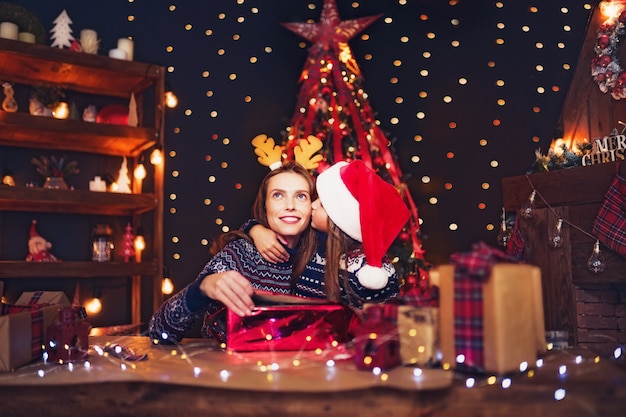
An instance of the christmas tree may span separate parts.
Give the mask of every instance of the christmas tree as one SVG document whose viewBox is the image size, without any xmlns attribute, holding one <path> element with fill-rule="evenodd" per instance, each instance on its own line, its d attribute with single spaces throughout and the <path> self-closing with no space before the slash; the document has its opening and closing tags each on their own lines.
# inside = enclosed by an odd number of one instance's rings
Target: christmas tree
<svg viewBox="0 0 626 417">
<path fill-rule="evenodd" d="M 361 159 L 383 178 L 394 185 L 401 194 L 412 214 L 409 222 L 390 250 L 391 257 L 397 259 L 396 268 L 401 277 L 411 272 L 420 276 L 426 275 L 427 266 L 419 237 L 418 213 L 392 149 L 391 144 L 378 125 L 363 86 L 363 79 L 358 65 L 347 42 L 378 19 L 380 15 L 341 21 L 335 0 L 325 0 L 319 23 L 283 23 L 283 26 L 311 42 L 304 68 L 300 77 L 301 87 L 293 117 L 283 139 L 282 147 L 287 159 L 294 159 L 294 149 L 311 134 L 324 142 L 321 152 L 323 158 L 314 174 L 321 172 L 334 163 L 343 160 Z"/>
<path fill-rule="evenodd" d="M 123 234 L 122 241 L 122 248 L 119 253 L 123 257 L 125 262 L 127 263 L 131 261 L 132 257 L 134 257 L 136 253 L 134 249 L 134 236 L 132 231 L 132 227 L 130 223 L 128 223 L 125 229 L 125 233 Z"/>
<path fill-rule="evenodd" d="M 74 39 L 70 26 L 72 22 L 67 13 L 64 9 L 61 14 L 53 21 L 54 25 L 50 32 L 52 33 L 51 39 L 53 40 L 52 47 L 65 48 L 70 48 Z"/>
</svg>

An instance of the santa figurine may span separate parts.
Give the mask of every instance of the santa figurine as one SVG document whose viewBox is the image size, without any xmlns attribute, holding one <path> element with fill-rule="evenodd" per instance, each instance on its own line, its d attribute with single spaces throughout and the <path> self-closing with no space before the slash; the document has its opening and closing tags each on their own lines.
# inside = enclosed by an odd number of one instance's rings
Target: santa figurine
<svg viewBox="0 0 626 417">
<path fill-rule="evenodd" d="M 26 258 L 26 261 L 35 262 L 61 262 L 54 255 L 49 252 L 52 244 L 39 235 L 36 229 L 37 220 L 32 220 L 30 231 L 30 236 L 28 244 L 29 253 Z"/>
</svg>

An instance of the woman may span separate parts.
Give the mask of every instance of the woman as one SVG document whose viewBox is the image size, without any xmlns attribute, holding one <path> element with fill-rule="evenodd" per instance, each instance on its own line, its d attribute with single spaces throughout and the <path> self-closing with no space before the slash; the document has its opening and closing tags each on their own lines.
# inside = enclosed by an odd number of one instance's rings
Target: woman
<svg viewBox="0 0 626 417">
<path fill-rule="evenodd" d="M 353 307 L 361 307 L 364 302 L 383 302 L 398 295 L 398 277 L 386 254 L 392 243 L 408 220 L 410 213 L 397 190 L 359 160 L 355 160 L 349 163 L 341 161 L 318 175 L 316 187 L 319 198 L 312 203 L 312 227 L 317 230 L 318 251 L 307 265 L 302 275 L 296 282 L 294 294 L 299 296 L 321 298 L 342 302 Z M 278 235 L 252 222 L 245 226 L 262 256 L 270 262 L 284 262 L 290 255 L 282 249 Z"/>
<path fill-rule="evenodd" d="M 166 301 L 153 315 L 149 323 L 149 335 L 154 343 L 177 343 L 204 315 L 203 336 L 211 336 L 225 343 L 224 320 L 225 307 L 242 316 L 250 315 L 254 305 L 251 297 L 256 289 L 284 294 L 292 293 L 292 276 L 299 276 L 314 251 L 314 234 L 310 227 L 311 203 L 315 196 L 313 179 L 305 168 L 295 162 L 290 162 L 268 173 L 261 183 L 252 211 L 259 223 L 276 234 L 293 260 L 274 264 L 263 259 L 248 237 L 239 231 L 233 231 L 223 235 L 211 248 L 212 258 L 205 266 L 194 282 Z"/>
</svg>

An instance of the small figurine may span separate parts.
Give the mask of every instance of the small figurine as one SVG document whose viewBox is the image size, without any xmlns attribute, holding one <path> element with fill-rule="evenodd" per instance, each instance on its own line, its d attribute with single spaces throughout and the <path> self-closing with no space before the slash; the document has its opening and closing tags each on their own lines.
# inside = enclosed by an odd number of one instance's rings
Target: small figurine
<svg viewBox="0 0 626 417">
<path fill-rule="evenodd" d="M 2 103 L 2 110 L 9 112 L 15 112 L 19 109 L 17 103 L 14 98 L 14 91 L 11 83 L 5 82 L 1 85 L 3 86 L 3 90 L 5 97 Z"/>
<path fill-rule="evenodd" d="M 90 123 L 96 122 L 96 117 L 97 113 L 96 106 L 94 105 L 89 105 L 84 109 L 82 117 L 83 121 L 88 122 L 92 122 Z"/>
<path fill-rule="evenodd" d="M 41 236 L 38 233 L 36 229 L 37 220 L 32 220 L 30 231 L 30 236 L 28 244 L 29 253 L 26 258 L 26 261 L 33 262 L 62 262 L 48 251 L 52 245 Z"/>
</svg>

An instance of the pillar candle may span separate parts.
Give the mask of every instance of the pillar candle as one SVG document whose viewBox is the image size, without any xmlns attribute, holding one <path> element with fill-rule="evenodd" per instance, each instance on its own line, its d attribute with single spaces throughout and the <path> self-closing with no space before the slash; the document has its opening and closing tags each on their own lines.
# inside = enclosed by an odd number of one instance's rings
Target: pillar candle
<svg viewBox="0 0 626 417">
<path fill-rule="evenodd" d="M 16 24 L 9 22 L 3 22 L 1 23 L 0 24 L 0 37 L 8 39 L 17 40 L 18 38 L 18 27 Z"/>
<path fill-rule="evenodd" d="M 20 32 L 18 35 L 18 39 L 21 41 L 29 43 L 35 43 L 36 41 L 35 35 L 33 33 L 27 32 Z"/>
<path fill-rule="evenodd" d="M 126 52 L 126 59 L 132 61 L 133 59 L 133 42 L 131 39 L 125 38 L 119 38 L 118 41 L 117 48 L 122 50 L 122 51 Z"/>
</svg>

